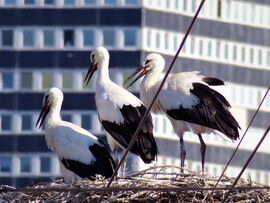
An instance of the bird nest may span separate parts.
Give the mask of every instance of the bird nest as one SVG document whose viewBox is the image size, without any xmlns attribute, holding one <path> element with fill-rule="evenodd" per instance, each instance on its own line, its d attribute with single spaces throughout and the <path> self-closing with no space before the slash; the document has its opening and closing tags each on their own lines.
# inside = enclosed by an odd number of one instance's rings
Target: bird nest
<svg viewBox="0 0 270 203">
<path fill-rule="evenodd" d="M 217 177 L 188 170 L 184 173 L 165 173 L 166 169 L 180 169 L 180 167 L 172 166 L 158 166 L 152 167 L 146 170 L 136 172 L 129 174 L 124 178 L 118 177 L 114 180 L 109 188 L 105 188 L 109 181 L 97 176 L 97 181 L 77 181 L 71 184 L 66 184 L 61 180 L 53 182 L 46 182 L 33 184 L 25 188 L 19 189 L 4 185 L 0 186 L 0 202 L 98 202 L 103 192 L 105 191 L 102 202 L 195 202 L 220 202 L 230 187 L 236 179 L 223 176 L 216 189 L 212 194 L 212 190 L 218 179 Z M 239 179 L 235 187 L 225 202 L 270 202 L 270 192 L 263 190 L 264 186 L 257 184 L 250 180 Z"/>
</svg>

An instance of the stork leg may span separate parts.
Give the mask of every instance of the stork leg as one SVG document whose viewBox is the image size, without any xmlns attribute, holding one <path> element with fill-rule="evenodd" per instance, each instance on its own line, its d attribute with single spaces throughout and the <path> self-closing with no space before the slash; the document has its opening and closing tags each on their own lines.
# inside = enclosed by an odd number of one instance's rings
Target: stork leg
<svg viewBox="0 0 270 203">
<path fill-rule="evenodd" d="M 206 172 L 205 171 L 205 159 L 206 149 L 207 147 L 201 135 L 202 134 L 198 134 L 199 139 L 201 146 L 201 157 L 202 169 L 202 173 Z"/>
<path fill-rule="evenodd" d="M 113 149 L 114 159 L 117 166 L 119 164 L 118 151 L 115 147 L 114 151 Z"/>
<path fill-rule="evenodd" d="M 184 143 L 183 136 L 180 136 L 180 155 L 181 163 L 181 167 L 184 167 L 184 164 L 186 155 L 186 151 Z M 185 170 L 181 169 L 181 173 L 184 173 L 184 171 Z"/>
<path fill-rule="evenodd" d="M 118 152 L 117 148 L 115 148 L 111 151 L 113 151 L 114 159 L 116 166 L 120 163 L 119 162 Z M 115 180 L 117 180 L 117 174 L 115 177 Z"/>
<path fill-rule="evenodd" d="M 125 158 L 121 166 L 121 170 L 122 174 L 121 174 L 123 178 L 125 175 L 127 160 L 127 158 Z M 124 154 L 124 150 L 122 150 L 122 158 Z"/>
</svg>

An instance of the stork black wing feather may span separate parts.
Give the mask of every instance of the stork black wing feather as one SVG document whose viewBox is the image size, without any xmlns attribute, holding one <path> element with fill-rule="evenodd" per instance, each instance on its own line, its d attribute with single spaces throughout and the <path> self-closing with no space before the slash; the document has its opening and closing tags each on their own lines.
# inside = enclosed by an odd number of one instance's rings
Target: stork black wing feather
<svg viewBox="0 0 270 203">
<path fill-rule="evenodd" d="M 224 82 L 221 80 L 217 78 L 211 77 L 205 77 L 202 79 L 203 81 L 204 82 L 211 86 L 217 86 L 224 85 Z"/>
<path fill-rule="evenodd" d="M 101 146 L 97 144 L 95 144 L 91 146 L 90 145 L 89 149 L 92 153 L 96 159 L 96 160 L 89 164 L 86 164 L 76 160 L 67 159 L 62 157 L 61 161 L 66 168 L 72 171 L 79 176 L 83 178 L 87 178 L 90 180 L 95 180 L 95 176 L 99 174 L 105 177 L 106 178 L 110 178 L 112 175 L 116 166 L 116 165 L 112 157 L 105 147 Z"/>
<path fill-rule="evenodd" d="M 107 132 L 109 132 L 112 137 L 124 147 L 126 148 L 130 142 L 143 116 L 146 111 L 146 109 L 143 105 L 135 107 L 128 105 L 124 105 L 120 110 L 124 118 L 124 122 L 122 124 L 118 124 L 114 122 L 110 122 L 105 120 L 101 120 L 103 126 Z M 149 163 L 154 160 L 155 160 L 158 152 L 157 146 L 155 140 L 153 136 L 153 129 L 152 118 L 149 114 L 147 118 L 144 122 L 137 138 L 130 151 L 140 156 L 145 163 Z"/>
<path fill-rule="evenodd" d="M 212 89 L 206 85 L 199 83 L 193 83 L 193 89 L 190 90 L 192 94 L 196 95 L 200 100 L 199 104 L 195 105 L 190 109 L 183 108 L 181 105 L 178 109 L 167 110 L 167 114 L 173 118 L 179 120 L 183 120 L 188 122 L 197 124 L 211 128 L 217 130 L 221 132 L 231 139 L 235 141 L 239 137 L 238 128 L 240 128 L 239 125 L 227 108 L 231 106 L 224 96 Z"/>
</svg>

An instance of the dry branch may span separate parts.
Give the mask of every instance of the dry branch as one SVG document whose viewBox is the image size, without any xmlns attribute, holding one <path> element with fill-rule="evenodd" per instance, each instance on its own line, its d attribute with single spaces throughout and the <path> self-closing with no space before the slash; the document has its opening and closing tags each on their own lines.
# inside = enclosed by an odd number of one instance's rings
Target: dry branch
<svg viewBox="0 0 270 203">
<path fill-rule="evenodd" d="M 218 178 L 207 174 L 203 174 L 188 170 L 187 174 L 177 173 L 166 173 L 165 170 L 169 168 L 180 169 L 180 167 L 174 166 L 159 166 L 150 168 L 146 170 L 135 172 L 128 175 L 124 178 L 119 177 L 113 181 L 111 187 L 107 189 L 106 193 L 102 202 L 195 202 L 208 202 L 213 203 L 220 202 L 227 191 L 226 189 L 231 186 L 235 179 L 224 176 L 218 185 L 218 188 L 211 197 L 208 197 L 211 191 L 206 188 L 212 188 Z M 18 190 L 9 186 L 0 186 L 1 191 L 0 196 L 0 202 L 86 202 L 96 202 L 100 196 L 109 181 L 101 178 L 95 181 L 81 181 L 75 182 L 69 185 L 62 182 L 63 181 L 47 182 L 33 184 L 25 188 Z M 261 185 L 249 180 L 240 179 L 235 188 L 227 200 L 229 202 L 270 202 L 270 192 L 267 190 L 257 190 Z M 249 188 L 254 186 L 254 189 Z"/>
</svg>

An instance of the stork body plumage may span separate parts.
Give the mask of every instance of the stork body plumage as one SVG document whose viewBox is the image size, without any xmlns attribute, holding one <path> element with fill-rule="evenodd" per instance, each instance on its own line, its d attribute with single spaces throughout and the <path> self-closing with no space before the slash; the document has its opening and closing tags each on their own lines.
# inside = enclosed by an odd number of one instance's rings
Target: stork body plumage
<svg viewBox="0 0 270 203">
<path fill-rule="evenodd" d="M 103 47 L 98 47 L 91 52 L 91 66 L 85 78 L 85 82 L 88 83 L 96 69 L 98 74 L 96 85 L 96 91 L 95 98 L 99 119 L 105 130 L 108 137 L 108 141 L 113 151 L 115 146 L 119 146 L 122 148 L 127 148 L 140 122 L 146 111 L 146 109 L 142 102 L 135 96 L 110 80 L 108 67 L 109 65 L 109 52 Z M 153 127 L 151 115 L 148 115 L 130 151 L 135 154 L 140 156 L 145 163 L 150 163 L 155 160 L 158 152 L 157 146 L 153 134 Z"/>
<path fill-rule="evenodd" d="M 81 180 L 86 177 L 90 180 L 94 180 L 98 174 L 99 174 L 107 178 L 111 177 L 116 166 L 114 161 L 104 144 L 96 137 L 82 128 L 72 123 L 61 120 L 60 114 L 63 98 L 63 92 L 57 88 L 53 87 L 48 90 L 44 97 L 43 103 L 43 107 L 36 125 L 40 123 L 39 128 L 45 120 L 45 137 L 48 148 L 55 152 L 59 158 L 60 168 L 65 180 L 65 182 L 70 183 L 75 180 Z"/>
<path fill-rule="evenodd" d="M 168 118 L 171 122 L 175 132 L 180 137 L 180 149 L 181 165 L 183 168 L 186 151 L 184 144 L 183 136 L 184 132 L 191 131 L 198 135 L 201 144 L 202 166 L 202 170 L 204 173 L 205 156 L 206 146 L 201 135 L 203 133 L 212 133 L 220 135 L 224 134 L 225 135 L 232 140 L 239 138 L 238 128 L 240 128 L 237 122 L 228 110 L 230 106 L 229 102 L 219 93 L 215 90 L 211 89 L 209 85 L 224 85 L 223 81 L 216 78 L 202 76 L 196 71 L 191 72 L 183 72 L 169 75 L 165 83 L 152 108 L 152 112 L 157 113 L 165 113 Z M 139 78 L 145 75 L 140 86 L 140 98 L 148 108 L 162 80 L 162 72 L 165 66 L 165 62 L 162 56 L 158 54 L 149 54 L 146 58 L 145 62 L 125 81 L 125 83 L 139 72 L 141 72 L 130 85 L 134 84 Z"/>
</svg>

